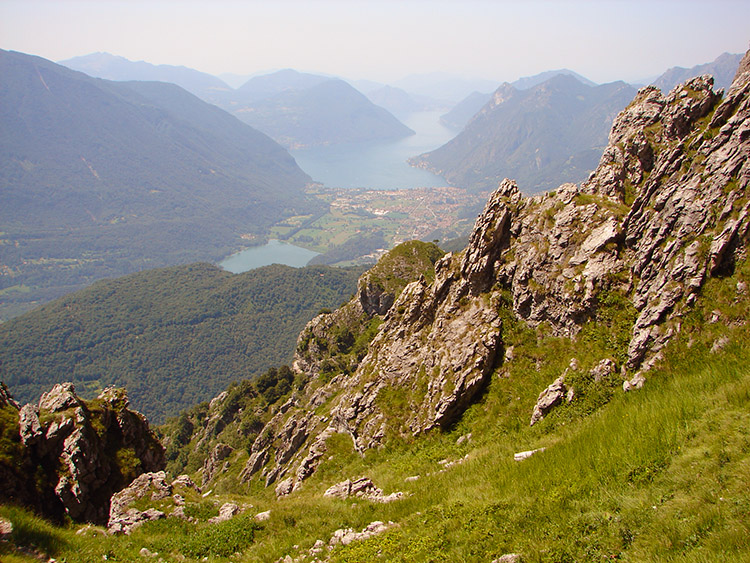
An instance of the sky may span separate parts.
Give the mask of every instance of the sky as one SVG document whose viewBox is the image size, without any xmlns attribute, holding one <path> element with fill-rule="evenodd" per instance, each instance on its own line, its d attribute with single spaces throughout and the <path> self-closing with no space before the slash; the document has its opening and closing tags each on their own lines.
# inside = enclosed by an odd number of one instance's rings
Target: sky
<svg viewBox="0 0 750 563">
<path fill-rule="evenodd" d="M 174 0 L 84 1 L 0 0 L 0 48 L 32 54 L 56 61 L 100 51 L 155 64 L 182 65 L 212 74 L 232 73 L 246 75 L 283 68 L 391 83 L 411 74 L 442 72 L 465 78 L 480 78 L 502 82 L 552 69 L 569 68 L 598 83 L 623 79 L 632 82 L 656 76 L 672 66 L 689 67 L 711 61 L 724 52 L 743 53 L 750 47 L 750 0 L 378 0 L 222 0 L 208 1 Z"/>
</svg>

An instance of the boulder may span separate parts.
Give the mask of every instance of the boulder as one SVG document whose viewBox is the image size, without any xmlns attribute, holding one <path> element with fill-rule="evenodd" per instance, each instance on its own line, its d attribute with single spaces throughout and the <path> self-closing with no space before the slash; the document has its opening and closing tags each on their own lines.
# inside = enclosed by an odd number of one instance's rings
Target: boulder
<svg viewBox="0 0 750 563">
<path fill-rule="evenodd" d="M 363 477 L 353 481 L 349 479 L 331 486 L 325 491 L 323 496 L 333 498 L 346 499 L 350 497 L 356 497 L 382 503 L 386 503 L 403 498 L 404 493 L 400 492 L 391 493 L 390 495 L 385 495 L 369 478 Z"/>
<path fill-rule="evenodd" d="M 543 391 L 541 392 L 539 396 L 531 417 L 530 426 L 532 426 L 536 423 L 544 418 L 553 408 L 561 403 L 565 397 L 568 390 L 564 383 L 565 375 L 558 377 L 558 378 Z"/>
<path fill-rule="evenodd" d="M 228 520 L 232 518 L 241 512 L 239 505 L 230 502 L 222 505 L 219 511 L 219 515 L 208 520 L 209 523 L 217 523 Z"/>
<path fill-rule="evenodd" d="M 152 500 L 159 500 L 172 495 L 172 486 L 167 482 L 165 471 L 145 473 L 139 476 L 127 487 L 112 496 L 110 504 L 109 518 L 107 526 L 109 533 L 129 533 L 134 526 L 150 519 L 163 518 L 165 513 L 154 510 L 141 512 L 131 507 L 138 500 L 145 498 Z"/>
</svg>

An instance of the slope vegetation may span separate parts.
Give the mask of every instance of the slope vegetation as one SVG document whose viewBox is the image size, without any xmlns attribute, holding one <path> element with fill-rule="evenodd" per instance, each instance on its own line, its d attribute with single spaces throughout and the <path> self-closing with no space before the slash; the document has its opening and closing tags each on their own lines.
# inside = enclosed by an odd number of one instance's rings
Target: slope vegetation
<svg viewBox="0 0 750 563">
<path fill-rule="evenodd" d="M 44 301 L 99 278 L 126 273 L 145 267 L 219 258 L 242 245 L 241 234 L 260 233 L 289 211 L 316 207 L 301 192 L 309 180 L 286 151 L 263 134 L 247 126 L 220 109 L 203 102 L 174 85 L 159 83 L 116 83 L 91 78 L 37 57 L 4 51 L 0 53 L 0 66 L 4 78 L 0 90 L 0 221 L 4 300 Z"/>
<path fill-rule="evenodd" d="M 322 308 L 337 307 L 355 291 L 358 271 L 320 267 L 298 269 L 276 265 L 234 275 L 205 263 L 145 271 L 113 280 L 100 281 L 89 288 L 60 299 L 0 325 L 0 378 L 21 403 L 35 400 L 54 383 L 72 381 L 88 396 L 107 386 L 126 387 L 135 408 L 147 414 L 152 421 L 160 422 L 196 403 L 213 397 L 234 380 L 255 377 L 267 369 L 290 361 L 299 330 Z"/>
</svg>

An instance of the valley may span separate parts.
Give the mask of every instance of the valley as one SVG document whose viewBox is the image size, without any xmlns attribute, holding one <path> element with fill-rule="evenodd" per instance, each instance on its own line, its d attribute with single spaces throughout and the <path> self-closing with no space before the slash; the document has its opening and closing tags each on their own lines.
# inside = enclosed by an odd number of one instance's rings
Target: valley
<svg viewBox="0 0 750 563">
<path fill-rule="evenodd" d="M 683 68 L 696 57 L 666 25 L 659 3 L 647 7 L 661 28 L 657 43 L 648 36 L 642 5 L 619 5 L 596 25 L 610 36 L 604 44 L 578 24 L 583 14 L 566 2 L 527 12 L 527 3 L 449 2 L 427 11 L 423 2 L 315 2 L 309 3 L 190 3 L 168 14 L 136 2 L 127 8 L 150 22 L 116 19 L 137 40 L 123 56 L 147 56 L 165 36 L 187 64 L 221 53 L 228 82 L 162 54 L 159 65 L 102 52 L 71 58 L 72 50 L 50 50 L 60 61 L 0 49 L 0 473 L 0 562 L 5 563 L 371 563 L 626 563 L 750 561 L 750 51 Z M 715 57 L 715 19 L 701 13 L 688 45 Z M 39 23 L 54 18 L 74 50 L 67 0 L 59 12 L 41 9 Z M 630 21 L 644 27 L 637 40 L 616 35 Z M 424 72 L 384 82 L 399 66 Z M 87 5 L 87 25 L 111 2 Z M 585 38 L 587 55 L 575 57 L 573 36 Z M 472 68 L 494 69 L 493 80 L 468 75 Z M 750 9 L 736 6 L 721 34 Z M 604 2 L 585 5 L 587 15 L 613 9 Z M 670 56 L 638 51 L 659 43 Z M 113 46 L 99 37 L 97 50 Z"/>
<path fill-rule="evenodd" d="M 290 217 L 270 227 L 270 236 L 326 255 L 348 243 L 352 248 L 344 258 L 331 263 L 339 265 L 358 263 L 373 263 L 387 250 L 407 240 L 433 240 L 446 241 L 467 235 L 471 228 L 477 210 L 486 200 L 487 194 L 471 193 L 464 189 L 452 187 L 434 188 L 416 188 L 400 190 L 334 189 L 319 186 L 308 189 L 307 193 L 328 206 L 328 211 L 320 216 L 305 215 Z M 379 233 L 384 241 L 383 246 L 372 248 L 351 244 L 355 241 L 373 233 Z"/>
</svg>

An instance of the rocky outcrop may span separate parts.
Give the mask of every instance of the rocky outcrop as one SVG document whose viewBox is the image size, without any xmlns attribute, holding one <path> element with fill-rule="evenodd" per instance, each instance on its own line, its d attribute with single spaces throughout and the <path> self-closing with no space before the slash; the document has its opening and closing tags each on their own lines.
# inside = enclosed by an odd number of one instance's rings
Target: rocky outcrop
<svg viewBox="0 0 750 563">
<path fill-rule="evenodd" d="M 71 383 L 57 385 L 41 397 L 38 405 L 27 404 L 17 411 L 18 445 L 14 462 L 15 472 L 3 472 L 7 486 L 2 488 L 2 500 L 25 504 L 52 518 L 60 518 L 65 514 L 74 520 L 101 523 L 107 522 L 112 494 L 124 487 L 142 472 L 156 470 L 165 466 L 164 451 L 143 416 L 128 409 L 127 395 L 123 389 L 105 389 L 96 400 L 87 403 L 77 396 Z M 36 479 L 29 479 L 28 474 L 34 474 Z"/>
<path fill-rule="evenodd" d="M 363 477 L 353 480 L 347 479 L 328 488 L 322 496 L 343 499 L 354 497 L 361 498 L 381 503 L 386 503 L 398 500 L 404 497 L 404 493 L 400 492 L 395 492 L 388 495 L 384 495 L 382 490 L 375 485 L 370 478 Z"/>
<path fill-rule="evenodd" d="M 170 517 L 186 518 L 184 511 L 185 505 L 185 495 L 191 492 L 201 492 L 188 475 L 181 475 L 169 483 L 165 471 L 142 473 L 126 487 L 112 496 L 107 523 L 107 531 L 111 534 L 129 534 L 136 528 L 149 521 Z M 232 503 L 226 503 L 221 508 L 218 516 L 208 521 L 213 523 L 229 519 L 240 511 L 239 507 Z M 143 498 L 152 503 L 159 503 L 164 510 L 156 509 L 153 505 L 141 511 L 135 507 Z M 175 506 L 168 515 L 165 511 L 171 505 Z"/>
<path fill-rule="evenodd" d="M 568 388 L 564 384 L 565 376 L 563 375 L 558 378 L 539 395 L 537 402 L 533 410 L 530 425 L 531 426 L 543 419 L 555 406 L 561 404 L 568 392 Z"/>
<path fill-rule="evenodd" d="M 203 469 L 202 485 L 204 486 L 213 478 L 216 473 L 222 469 L 224 460 L 230 456 L 234 450 L 230 445 L 219 443 L 214 446 L 204 464 Z"/>
<path fill-rule="evenodd" d="M 706 278 L 731 271 L 737 257 L 746 254 L 750 227 L 750 199 L 746 190 L 750 176 L 750 73 L 747 58 L 726 96 L 714 91 L 710 77 L 695 78 L 666 95 L 654 88 L 645 87 L 615 121 L 598 169 L 582 185 L 564 184 L 553 192 L 525 199 L 513 180 L 502 181 L 478 218 L 467 248 L 461 254 L 448 254 L 434 264 L 434 277 L 425 275 L 403 287 L 386 313 L 364 356 L 346 364 L 330 351 L 344 349 L 340 320 L 345 314 L 367 320 L 382 314 L 389 301 L 375 291 L 377 278 L 362 281 L 357 299 L 336 313 L 316 319 L 301 336 L 295 366 L 309 378 L 309 384 L 274 416 L 254 444 L 244 478 L 261 475 L 268 485 L 281 480 L 280 494 L 291 492 L 325 460 L 326 441 L 337 432 L 347 434 L 358 452 L 382 445 L 388 435 L 415 435 L 450 425 L 476 397 L 499 362 L 513 360 L 513 353 L 503 353 L 502 318 L 509 313 L 533 327 L 544 323 L 555 336 L 575 337 L 587 322 L 601 319 L 608 307 L 621 311 L 631 329 L 617 355 L 626 388 L 642 386 L 645 372 L 659 357 L 659 351 L 679 327 L 678 318 L 692 306 Z M 531 423 L 538 421 L 555 405 L 574 398 L 575 390 L 567 387 L 563 376 L 542 393 Z M 594 383 L 616 376 L 615 362 L 604 357 L 588 374 Z M 315 359 L 321 350 L 326 363 Z"/>
</svg>

